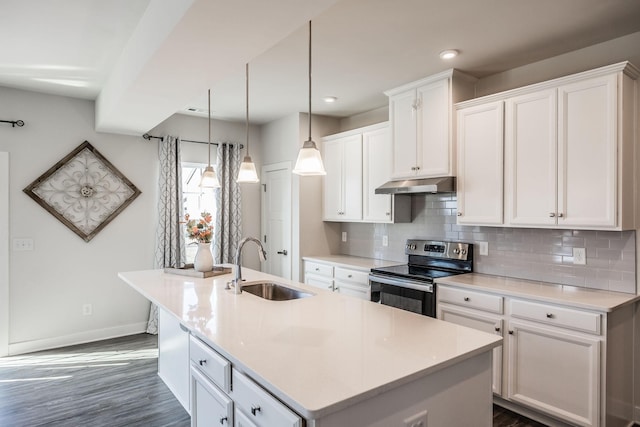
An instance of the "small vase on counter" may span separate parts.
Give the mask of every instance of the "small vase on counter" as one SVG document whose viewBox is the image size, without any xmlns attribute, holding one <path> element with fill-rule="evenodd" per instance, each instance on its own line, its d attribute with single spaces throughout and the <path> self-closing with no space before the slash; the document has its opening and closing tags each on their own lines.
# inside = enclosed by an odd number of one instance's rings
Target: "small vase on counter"
<svg viewBox="0 0 640 427">
<path fill-rule="evenodd" d="M 198 248 L 194 260 L 194 270 L 201 272 L 205 272 L 212 271 L 213 267 L 213 258 L 211 250 L 211 243 L 198 243 Z"/>
</svg>

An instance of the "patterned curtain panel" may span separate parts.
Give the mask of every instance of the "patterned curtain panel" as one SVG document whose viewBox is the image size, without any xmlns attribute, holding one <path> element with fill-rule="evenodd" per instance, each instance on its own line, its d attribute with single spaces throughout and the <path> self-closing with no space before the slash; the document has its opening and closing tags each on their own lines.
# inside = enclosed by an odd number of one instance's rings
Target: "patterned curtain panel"
<svg viewBox="0 0 640 427">
<path fill-rule="evenodd" d="M 163 140 L 159 142 L 159 158 L 160 164 L 159 181 L 158 224 L 156 233 L 155 268 L 174 267 L 183 267 L 185 258 L 185 234 L 181 222 L 184 213 L 182 189 L 180 145 L 179 137 L 165 136 Z M 157 308 L 153 303 L 150 310 L 147 333 L 156 334 L 158 330 L 157 321 Z"/>
<path fill-rule="evenodd" d="M 242 219 L 240 186 L 236 181 L 241 161 L 239 144 L 219 143 L 217 151 L 217 160 L 216 171 L 221 187 L 215 190 L 217 211 L 214 233 L 214 260 L 215 264 L 228 263 L 233 263 L 237 244 L 242 235 L 241 218 Z"/>
</svg>

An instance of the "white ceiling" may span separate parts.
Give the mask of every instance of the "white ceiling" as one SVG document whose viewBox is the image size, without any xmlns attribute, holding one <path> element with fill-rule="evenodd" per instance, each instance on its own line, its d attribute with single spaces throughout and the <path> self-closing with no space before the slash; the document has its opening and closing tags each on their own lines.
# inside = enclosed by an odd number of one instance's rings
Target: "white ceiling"
<svg viewBox="0 0 640 427">
<path fill-rule="evenodd" d="M 313 18 L 313 113 L 344 117 L 387 105 L 383 91 L 452 67 L 481 77 L 640 31 L 640 0 L 269 0 L 25 0 L 0 0 L 0 39 L 4 41 L 0 65 L 0 85 L 69 96 L 97 100 L 96 126 L 99 130 L 134 134 L 146 132 L 174 113 L 190 107 L 206 110 L 206 89 L 211 87 L 213 117 L 231 120 L 245 120 L 244 63 L 250 63 L 250 114 L 253 123 L 263 123 L 307 108 L 307 21 Z M 459 49 L 462 55 L 449 62 L 440 61 L 437 53 L 448 48 Z M 324 104 L 320 98 L 329 94 L 338 97 L 337 104 Z"/>
</svg>

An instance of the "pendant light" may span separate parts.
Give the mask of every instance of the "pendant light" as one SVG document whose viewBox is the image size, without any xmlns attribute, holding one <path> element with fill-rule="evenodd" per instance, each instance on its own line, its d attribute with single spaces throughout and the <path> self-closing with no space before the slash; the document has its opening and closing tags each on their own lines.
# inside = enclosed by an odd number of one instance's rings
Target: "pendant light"
<svg viewBox="0 0 640 427">
<path fill-rule="evenodd" d="M 246 93 L 246 141 L 247 152 L 240 166 L 237 182 L 240 183 L 258 183 L 259 179 L 257 175 L 255 164 L 253 163 L 249 153 L 249 66 L 247 62 L 246 67 L 246 83 L 245 87 Z"/>
<path fill-rule="evenodd" d="M 309 176 L 310 175 L 326 175 L 320 152 L 317 147 L 311 136 L 311 125 L 312 121 L 311 102 L 312 98 L 311 93 L 311 57 L 311 21 L 309 21 L 309 67 L 308 74 L 309 94 L 308 105 L 309 109 L 308 114 L 308 140 L 305 141 L 299 152 L 295 166 L 292 172 L 299 175 Z"/>
<path fill-rule="evenodd" d="M 213 168 L 211 165 L 211 99 L 210 88 L 208 91 L 208 165 L 202 175 L 200 183 L 200 188 L 219 188 L 220 184 Z"/>
</svg>

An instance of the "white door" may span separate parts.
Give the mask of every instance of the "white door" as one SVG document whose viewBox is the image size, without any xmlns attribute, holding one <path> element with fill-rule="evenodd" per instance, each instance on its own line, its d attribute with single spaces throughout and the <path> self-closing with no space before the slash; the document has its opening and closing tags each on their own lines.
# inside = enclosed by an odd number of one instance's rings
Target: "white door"
<svg viewBox="0 0 640 427">
<path fill-rule="evenodd" d="M 291 180 L 291 166 L 289 162 L 263 166 L 261 179 L 262 185 L 262 242 L 267 253 L 267 261 L 261 265 L 264 272 L 288 279 L 291 279 L 291 261 L 292 257 L 291 250 L 291 213 L 292 209 L 291 202 L 292 189 Z"/>
<path fill-rule="evenodd" d="M 343 206 L 344 206 L 342 218 L 343 221 L 358 221 L 362 219 L 362 143 L 362 139 L 361 134 L 346 138 L 342 143 L 343 147 L 342 176 L 344 181 L 343 186 L 344 190 L 343 195 Z"/>
<path fill-rule="evenodd" d="M 503 115 L 504 105 L 502 101 L 460 109 L 457 114 L 458 164 L 457 194 L 458 198 L 458 223 L 472 225 L 499 225 L 503 223 Z"/>
<path fill-rule="evenodd" d="M 343 219 L 344 210 L 343 161 L 343 139 L 337 139 L 323 142 L 323 158 L 326 174 L 323 178 L 323 220 L 334 220 L 339 221 Z"/>
<path fill-rule="evenodd" d="M 557 169 L 557 140 L 556 136 L 557 122 L 557 104 L 556 90 L 552 89 L 508 99 L 505 106 L 505 195 L 506 223 L 513 225 L 556 225 L 557 199 L 556 183 Z"/>
<path fill-rule="evenodd" d="M 414 88 L 410 90 L 390 97 L 389 102 L 390 108 L 389 112 L 390 116 L 389 118 L 392 128 L 393 162 L 392 175 L 394 179 L 401 178 L 405 178 L 415 176 L 417 163 L 416 154 L 417 126 L 417 117 L 416 92 Z"/>
<path fill-rule="evenodd" d="M 417 88 L 417 97 L 419 101 L 418 113 L 419 117 L 418 124 L 417 157 L 419 161 L 417 175 L 427 177 L 436 177 L 452 175 L 450 143 L 449 142 L 450 111 L 449 102 L 449 79 L 445 79 Z"/>
<path fill-rule="evenodd" d="M 581 226 L 616 227 L 617 190 L 616 186 L 617 134 L 617 77 L 613 75 L 588 80 L 583 82 L 562 86 L 558 89 L 559 121 L 558 126 L 559 164 L 558 191 L 558 224 L 564 226 Z"/>
<path fill-rule="evenodd" d="M 367 222 L 391 222 L 392 204 L 392 196 L 387 194 L 375 194 L 375 189 L 379 187 L 390 180 L 392 148 L 389 128 L 385 128 L 363 133 L 363 220 Z"/>
<path fill-rule="evenodd" d="M 9 153 L 5 152 L 0 152 L 0 357 L 8 356 L 9 334 Z"/>
</svg>

